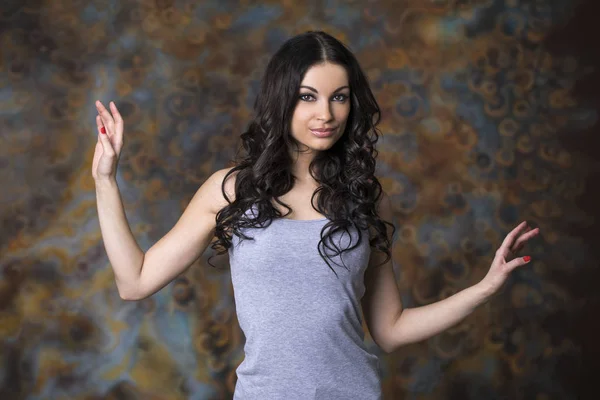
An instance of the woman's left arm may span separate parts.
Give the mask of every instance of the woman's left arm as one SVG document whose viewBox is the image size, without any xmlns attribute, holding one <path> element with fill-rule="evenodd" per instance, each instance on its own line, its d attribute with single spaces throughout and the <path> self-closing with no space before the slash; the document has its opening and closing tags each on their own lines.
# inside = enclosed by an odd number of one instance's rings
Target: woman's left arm
<svg viewBox="0 0 600 400">
<path fill-rule="evenodd" d="M 480 305 L 484 303 L 495 293 L 499 290 L 514 269 L 529 262 L 530 257 L 519 257 L 507 262 L 507 258 L 519 252 L 527 241 L 539 233 L 539 228 L 533 229 L 528 228 L 526 222 L 522 222 L 507 235 L 501 246 L 497 251 L 491 266 L 487 274 L 480 282 L 445 299 L 434 303 L 419 307 L 403 309 L 392 326 L 391 330 L 387 336 L 390 341 L 391 349 L 387 352 L 392 352 L 404 345 L 424 340 L 438 334 L 460 322 Z"/>
</svg>

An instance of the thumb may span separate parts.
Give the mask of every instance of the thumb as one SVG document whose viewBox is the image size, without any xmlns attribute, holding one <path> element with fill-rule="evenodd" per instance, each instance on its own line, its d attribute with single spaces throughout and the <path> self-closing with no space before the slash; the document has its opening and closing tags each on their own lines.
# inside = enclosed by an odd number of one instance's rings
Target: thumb
<svg viewBox="0 0 600 400">
<path fill-rule="evenodd" d="M 520 266 L 524 265 L 530 262 L 531 258 L 528 256 L 524 256 L 526 257 L 519 257 L 514 259 L 506 264 L 506 266 L 509 272 Z"/>
</svg>

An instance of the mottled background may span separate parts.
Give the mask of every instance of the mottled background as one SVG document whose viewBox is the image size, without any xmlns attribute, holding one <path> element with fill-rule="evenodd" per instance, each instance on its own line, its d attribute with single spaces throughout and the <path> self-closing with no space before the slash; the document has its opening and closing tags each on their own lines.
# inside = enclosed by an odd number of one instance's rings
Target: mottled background
<svg viewBox="0 0 600 400">
<path fill-rule="evenodd" d="M 377 173 L 393 201 L 397 234 L 393 251 L 394 266 L 406 308 L 439 300 L 482 279 L 505 234 L 524 219 L 542 230 L 526 249 L 533 262 L 515 272 L 501 293 L 452 330 L 385 356 L 367 335 L 372 351 L 382 356 L 385 399 L 591 399 L 598 362 L 598 231 L 594 222 L 599 199 L 598 125 L 598 5 L 564 0 L 238 1 L 135 1 L 1 0 L 0 9 L 0 399 L 226 399 L 232 396 L 244 341 L 235 314 L 227 255 L 215 258 L 219 269 L 207 265 L 210 248 L 187 273 L 149 299 L 129 303 L 119 298 L 99 230 L 90 164 L 97 137 L 94 100 L 115 100 L 126 120 L 125 144 L 117 177 L 132 230 L 145 251 L 172 227 L 200 184 L 214 171 L 228 166 L 250 117 L 259 80 L 270 56 L 287 38 L 310 29 L 324 29 L 349 45 L 366 71 L 383 112 Z"/>
</svg>

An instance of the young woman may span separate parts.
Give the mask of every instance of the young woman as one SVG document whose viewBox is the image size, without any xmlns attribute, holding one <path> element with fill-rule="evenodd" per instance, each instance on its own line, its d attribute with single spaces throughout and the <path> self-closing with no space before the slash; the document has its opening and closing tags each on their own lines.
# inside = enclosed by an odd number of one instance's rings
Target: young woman
<svg viewBox="0 0 600 400">
<path fill-rule="evenodd" d="M 114 103 L 110 102 L 110 112 L 97 101 L 99 138 L 93 161 L 100 224 L 106 250 L 115 273 L 117 287 L 122 299 L 137 300 L 152 295 L 188 268 L 202 254 L 216 235 L 213 247 L 228 251 L 238 320 L 246 338 L 244 360 L 238 368 L 234 399 L 381 399 L 379 360 L 365 348 L 361 310 L 374 342 L 388 353 L 407 343 L 424 340 L 456 324 L 497 291 L 513 269 L 528 262 L 528 256 L 507 262 L 538 231 L 520 223 L 505 239 L 483 281 L 444 300 L 423 307 L 403 309 L 391 262 L 391 248 L 394 229 L 391 203 L 374 174 L 380 112 L 366 78 L 353 54 L 342 43 L 324 32 L 306 32 L 285 42 L 268 63 L 254 107 L 254 118 L 241 137 L 245 153 L 232 167 L 214 172 L 198 190 L 176 225 L 145 253 L 138 246 L 128 226 L 115 179 L 116 167 L 123 143 L 123 121 Z"/>
</svg>

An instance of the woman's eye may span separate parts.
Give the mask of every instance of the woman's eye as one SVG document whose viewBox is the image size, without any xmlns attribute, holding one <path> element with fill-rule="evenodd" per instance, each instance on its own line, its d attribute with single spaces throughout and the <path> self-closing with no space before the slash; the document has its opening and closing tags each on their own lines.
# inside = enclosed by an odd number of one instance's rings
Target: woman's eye
<svg viewBox="0 0 600 400">
<path fill-rule="evenodd" d="M 305 97 L 313 97 L 312 95 L 308 94 L 301 94 L 299 97 L 301 100 L 305 101 L 307 100 L 303 98 Z"/>
<path fill-rule="evenodd" d="M 309 101 L 309 100 L 305 98 L 313 98 L 314 100 L 314 96 L 310 94 L 302 94 L 298 97 L 302 100 L 305 101 Z M 337 101 L 344 102 L 347 98 L 348 96 L 344 94 L 339 94 L 334 96 L 334 100 L 335 98 L 339 98 L 339 100 Z"/>
</svg>

